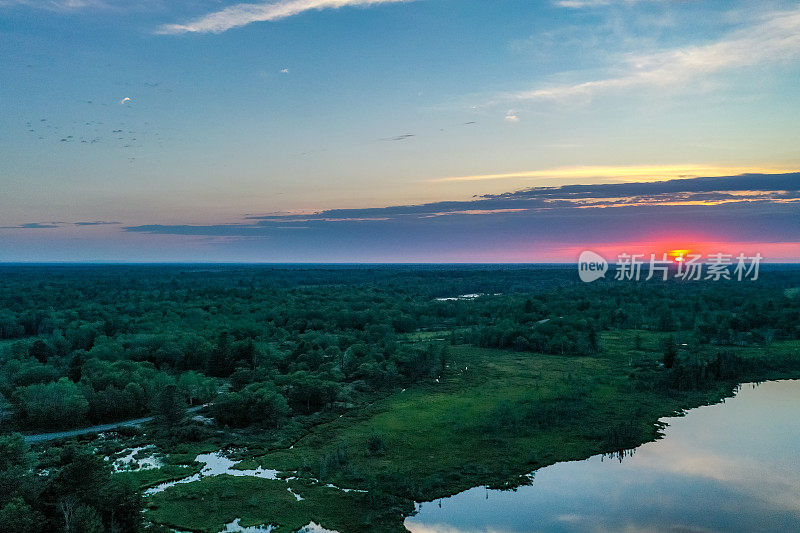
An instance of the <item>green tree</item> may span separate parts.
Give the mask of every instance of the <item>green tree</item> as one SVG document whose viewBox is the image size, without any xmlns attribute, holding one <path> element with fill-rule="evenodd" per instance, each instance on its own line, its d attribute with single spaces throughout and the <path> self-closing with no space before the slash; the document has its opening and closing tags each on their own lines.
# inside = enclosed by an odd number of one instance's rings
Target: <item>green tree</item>
<svg viewBox="0 0 800 533">
<path fill-rule="evenodd" d="M 339 384 L 315 377 L 306 372 L 297 372 L 290 377 L 288 384 L 287 398 L 290 405 L 294 411 L 304 414 L 311 414 L 324 408 L 334 401 L 339 391 Z"/>
<path fill-rule="evenodd" d="M 187 399 L 190 405 L 194 405 L 195 401 L 203 403 L 211 400 L 216 392 L 216 380 L 213 378 L 209 378 L 195 371 L 187 371 L 182 374 L 178 381 L 178 387 Z"/>
<path fill-rule="evenodd" d="M 44 428 L 67 428 L 85 425 L 89 407 L 88 402 L 77 385 L 65 377 L 56 382 L 45 384 L 36 384 L 21 388 L 19 395 L 20 408 L 25 422 L 29 427 Z"/>
<path fill-rule="evenodd" d="M 152 406 L 152 412 L 156 423 L 163 428 L 171 428 L 182 422 L 186 415 L 186 406 L 181 395 L 178 390 L 177 386 L 173 384 L 167 384 L 158 392 Z"/>
<path fill-rule="evenodd" d="M 70 533 L 103 533 L 105 530 L 102 519 L 100 515 L 95 508 L 87 505 L 81 505 L 76 508 L 72 518 L 71 527 L 66 530 Z"/>
<path fill-rule="evenodd" d="M 254 383 L 245 387 L 242 391 L 223 394 L 217 399 L 212 407 L 212 413 L 219 423 L 236 427 L 242 427 L 253 426 L 271 428 L 278 427 L 291 412 L 286 400 L 275 388 L 271 383 Z"/>
<path fill-rule="evenodd" d="M 20 433 L 12 433 L 0 436 L 0 505 L 7 503 L 9 498 L 16 496 L 25 497 L 32 502 L 36 495 L 36 479 L 33 473 L 34 455 L 30 452 L 30 448 Z"/>
<path fill-rule="evenodd" d="M 675 364 L 677 356 L 677 349 L 675 341 L 673 337 L 670 337 L 665 344 L 664 349 L 664 353 L 662 361 L 665 367 L 669 369 L 672 368 Z"/>
<path fill-rule="evenodd" d="M 587 334 L 587 341 L 589 349 L 591 353 L 597 353 L 599 350 L 598 334 L 594 327 L 590 327 Z"/>
<path fill-rule="evenodd" d="M 42 530 L 44 522 L 44 518 L 42 514 L 33 508 L 20 497 L 14 497 L 0 509 L 0 533 L 35 533 Z"/>
<path fill-rule="evenodd" d="M 11 403 L 0 393 L 0 429 L 13 418 L 13 407 Z"/>
<path fill-rule="evenodd" d="M 48 345 L 44 341 L 40 340 L 36 340 L 31 346 L 28 352 L 29 356 L 36 358 L 39 362 L 44 363 L 51 357 L 52 351 Z"/>
<path fill-rule="evenodd" d="M 70 380 L 76 383 L 80 381 L 82 376 L 82 368 L 86 361 L 85 352 L 81 350 L 74 352 L 70 360 L 67 375 Z"/>
</svg>

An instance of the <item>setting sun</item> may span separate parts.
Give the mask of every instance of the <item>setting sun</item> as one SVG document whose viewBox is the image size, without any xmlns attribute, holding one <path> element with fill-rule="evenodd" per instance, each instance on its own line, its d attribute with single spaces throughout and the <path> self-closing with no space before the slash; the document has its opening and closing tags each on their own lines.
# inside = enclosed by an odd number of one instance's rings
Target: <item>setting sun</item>
<svg viewBox="0 0 800 533">
<path fill-rule="evenodd" d="M 677 262 L 681 262 L 685 260 L 685 256 L 689 254 L 692 250 L 684 249 L 677 249 L 669 252 L 668 251 L 668 255 L 673 258 L 673 260 Z"/>
</svg>

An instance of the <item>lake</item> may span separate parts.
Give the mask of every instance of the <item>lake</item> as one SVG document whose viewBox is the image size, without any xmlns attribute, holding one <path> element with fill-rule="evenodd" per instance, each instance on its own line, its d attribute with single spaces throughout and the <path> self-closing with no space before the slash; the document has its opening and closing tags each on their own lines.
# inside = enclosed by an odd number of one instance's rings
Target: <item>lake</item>
<svg viewBox="0 0 800 533">
<path fill-rule="evenodd" d="M 663 439 L 642 445 L 622 459 L 598 456 L 582 461 L 559 463 L 536 471 L 532 484 L 513 491 L 490 490 L 484 487 L 474 488 L 445 499 L 418 504 L 418 514 L 406 519 L 405 525 L 413 533 L 457 533 L 576 532 L 625 531 L 631 532 L 800 531 L 800 381 L 786 380 L 743 385 L 737 395 L 720 404 L 692 409 L 685 416 L 664 419 L 668 424 Z"/>
</svg>

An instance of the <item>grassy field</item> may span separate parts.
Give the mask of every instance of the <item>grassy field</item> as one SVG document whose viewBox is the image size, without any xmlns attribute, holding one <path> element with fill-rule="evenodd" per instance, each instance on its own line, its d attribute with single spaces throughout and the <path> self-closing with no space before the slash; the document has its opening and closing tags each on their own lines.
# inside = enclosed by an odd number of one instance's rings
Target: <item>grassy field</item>
<svg viewBox="0 0 800 533">
<path fill-rule="evenodd" d="M 635 390 L 629 377 L 631 355 L 616 345 L 597 357 L 568 357 L 531 354 L 461 346 L 451 348 L 451 361 L 446 375 L 437 381 L 425 383 L 376 402 L 368 411 L 361 411 L 319 427 L 288 450 L 281 450 L 256 459 L 264 467 L 315 472 L 337 455 L 346 455 L 346 462 L 323 473 L 327 479 L 350 487 L 375 482 L 393 492 L 413 499 L 431 499 L 487 482 L 501 485 L 518 482 L 520 474 L 557 461 L 577 459 L 593 454 L 633 446 L 657 436 L 656 419 L 674 413 L 684 407 L 717 399 L 722 390 L 712 395 L 696 394 L 671 401 L 660 395 Z M 384 443 L 381 453 L 370 453 L 368 441 L 377 437 Z M 610 345 L 623 342 L 612 335 L 603 339 Z"/>
<path fill-rule="evenodd" d="M 355 492 L 346 493 L 312 483 L 275 481 L 223 476 L 177 487 L 151 498 L 148 519 L 182 529 L 216 532 L 236 517 L 245 525 L 273 524 L 288 532 L 312 520 L 325 527 L 341 531 L 402 530 L 402 517 L 412 509 L 412 501 L 429 501 L 481 484 L 510 488 L 527 482 L 526 473 L 549 464 L 630 448 L 658 437 L 660 419 L 688 408 L 717 401 L 733 392 L 733 384 L 722 384 L 711 390 L 668 393 L 640 385 L 657 372 L 666 334 L 613 330 L 602 335 L 602 351 L 593 357 L 554 356 L 461 346 L 451 347 L 445 373 L 314 428 L 291 447 L 244 459 L 238 468 L 262 467 L 295 472 L 302 478 L 313 478 L 342 487 L 370 490 L 370 496 Z M 797 358 L 800 348 L 795 341 L 763 347 L 735 349 L 743 357 Z M 681 334 L 672 335 L 680 345 L 685 340 Z M 287 488 L 303 496 L 299 502 Z"/>
<path fill-rule="evenodd" d="M 222 475 L 193 483 L 180 485 L 149 498 L 147 519 L 186 531 L 218 532 L 226 525 L 239 518 L 241 526 L 274 525 L 280 531 L 294 531 L 312 522 L 341 532 L 370 530 L 381 531 L 405 531 L 402 525 L 403 519 L 413 508 L 411 502 L 385 496 L 379 501 L 362 492 L 347 492 L 302 480 L 284 481 Z"/>
</svg>

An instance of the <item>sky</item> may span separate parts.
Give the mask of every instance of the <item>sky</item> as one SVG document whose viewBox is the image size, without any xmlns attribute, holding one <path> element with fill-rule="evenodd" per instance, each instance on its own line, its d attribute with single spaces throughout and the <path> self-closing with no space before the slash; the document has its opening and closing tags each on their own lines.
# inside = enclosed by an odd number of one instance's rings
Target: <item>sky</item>
<svg viewBox="0 0 800 533">
<path fill-rule="evenodd" d="M 800 8 L 796 1 L 606 0 L 279 0 L 241 4 L 225 0 L 0 0 L 0 261 L 445 262 L 572 262 L 586 248 L 608 255 L 688 249 L 711 253 L 760 253 L 771 261 L 800 261 Z"/>
</svg>

